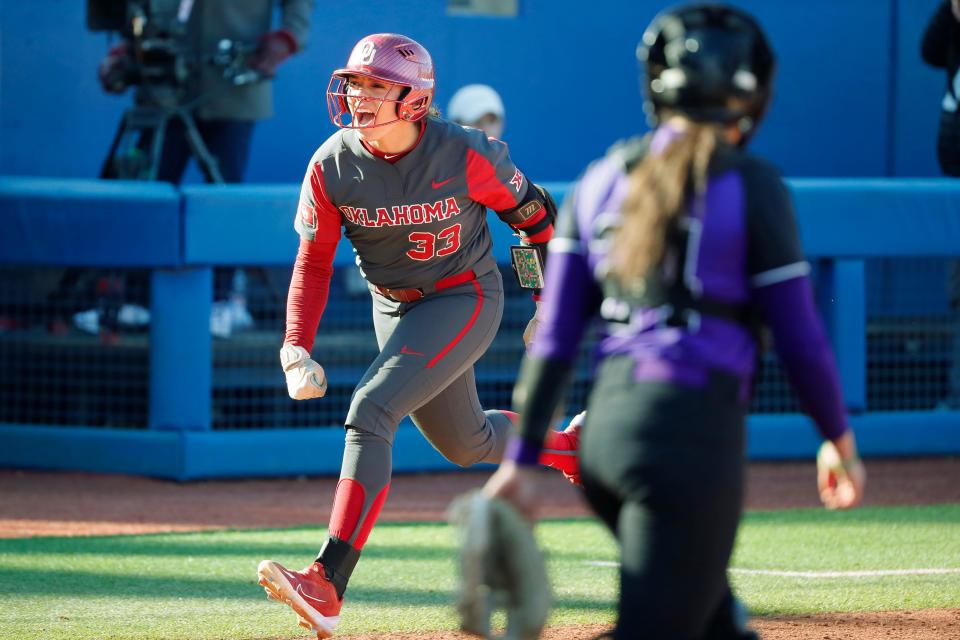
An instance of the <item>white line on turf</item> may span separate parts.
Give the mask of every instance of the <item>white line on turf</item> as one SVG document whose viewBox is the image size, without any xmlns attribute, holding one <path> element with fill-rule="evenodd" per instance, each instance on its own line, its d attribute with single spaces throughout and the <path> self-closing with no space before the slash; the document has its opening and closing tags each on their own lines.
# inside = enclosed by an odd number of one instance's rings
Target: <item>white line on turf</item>
<svg viewBox="0 0 960 640">
<path fill-rule="evenodd" d="M 960 568 L 926 568 L 859 571 L 792 571 L 730 568 L 731 573 L 758 575 L 767 575 L 785 577 L 818 578 L 830 578 L 900 576 L 942 574 L 953 574 L 960 573 Z"/>
<path fill-rule="evenodd" d="M 765 575 L 783 577 L 816 578 L 844 578 L 923 575 L 950 574 L 960 574 L 960 568 L 936 568 L 902 569 L 862 571 L 797 571 L 730 568 L 731 573 L 754 575 Z M 619 567 L 619 563 L 611 561 L 586 561 L 589 565 L 601 567 Z"/>
</svg>

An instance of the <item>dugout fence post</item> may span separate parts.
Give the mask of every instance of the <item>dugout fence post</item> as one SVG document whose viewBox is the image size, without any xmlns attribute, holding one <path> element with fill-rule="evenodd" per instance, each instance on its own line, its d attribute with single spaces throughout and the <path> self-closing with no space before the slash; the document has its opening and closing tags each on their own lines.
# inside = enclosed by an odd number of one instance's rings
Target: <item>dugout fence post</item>
<svg viewBox="0 0 960 640">
<path fill-rule="evenodd" d="M 151 329 L 148 425 L 150 429 L 180 430 L 210 430 L 212 425 L 212 341 L 209 322 L 212 306 L 213 272 L 212 267 L 194 267 L 190 268 L 157 269 L 152 272 L 151 293 Z"/>
<path fill-rule="evenodd" d="M 821 267 L 819 282 L 820 287 L 819 304 L 836 357 L 845 406 L 850 413 L 860 413 L 866 410 L 866 294 L 865 265 L 863 259 L 834 259 L 824 261 Z"/>
</svg>

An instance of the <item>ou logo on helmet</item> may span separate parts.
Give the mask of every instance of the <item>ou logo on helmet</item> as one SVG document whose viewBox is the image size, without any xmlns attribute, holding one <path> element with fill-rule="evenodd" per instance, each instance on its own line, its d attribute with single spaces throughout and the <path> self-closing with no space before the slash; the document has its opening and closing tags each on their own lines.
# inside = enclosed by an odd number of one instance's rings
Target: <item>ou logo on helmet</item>
<svg viewBox="0 0 960 640">
<path fill-rule="evenodd" d="M 360 54 L 360 64 L 365 65 L 371 64 L 376 53 L 376 48 L 374 42 L 367 40 L 361 45 Z"/>
</svg>

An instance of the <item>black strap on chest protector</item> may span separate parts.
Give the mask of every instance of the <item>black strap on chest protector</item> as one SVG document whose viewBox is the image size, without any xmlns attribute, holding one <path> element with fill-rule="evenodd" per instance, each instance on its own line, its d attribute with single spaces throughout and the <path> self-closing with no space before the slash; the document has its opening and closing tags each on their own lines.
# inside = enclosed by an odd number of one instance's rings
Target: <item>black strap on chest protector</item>
<svg viewBox="0 0 960 640">
<path fill-rule="evenodd" d="M 617 281 L 608 278 L 604 288 L 607 297 L 627 303 L 630 308 L 663 308 L 670 311 L 664 321 L 667 326 L 689 327 L 698 315 L 723 319 L 743 325 L 752 333 L 756 334 L 760 320 L 751 305 L 732 303 L 705 296 L 691 290 L 684 278 L 683 270 L 686 263 L 690 232 L 690 217 L 682 216 L 674 220 L 667 234 L 665 253 L 675 266 L 673 274 L 666 274 L 662 268 L 655 269 L 644 281 L 640 292 L 626 293 Z M 623 164 L 625 173 L 629 174 L 649 152 L 652 134 L 619 143 L 609 151 Z M 618 305 L 613 305 L 613 312 L 606 319 L 613 322 L 629 322 L 629 313 L 622 313 L 624 309 L 617 310 Z M 692 186 L 688 184 L 686 202 L 695 203 Z"/>
<path fill-rule="evenodd" d="M 697 316 L 707 316 L 722 319 L 740 324 L 753 331 L 756 320 L 752 305 L 727 302 L 706 296 L 692 290 L 684 277 L 683 269 L 686 263 L 690 232 L 688 225 L 675 224 L 668 234 L 666 253 L 673 264 L 675 273 L 668 274 L 661 268 L 648 275 L 640 291 L 625 293 L 619 283 L 612 282 L 614 291 L 608 290 L 608 295 L 627 302 L 633 308 L 659 308 L 667 311 L 663 323 L 672 327 L 690 327 L 697 323 Z M 607 319 L 613 321 L 629 322 L 629 316 Z"/>
</svg>

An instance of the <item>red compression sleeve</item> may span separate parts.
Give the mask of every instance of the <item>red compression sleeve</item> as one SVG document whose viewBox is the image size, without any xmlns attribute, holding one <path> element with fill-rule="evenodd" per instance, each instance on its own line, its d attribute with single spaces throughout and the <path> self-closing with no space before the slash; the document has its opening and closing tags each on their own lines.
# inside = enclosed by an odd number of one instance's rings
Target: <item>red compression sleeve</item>
<svg viewBox="0 0 960 640">
<path fill-rule="evenodd" d="M 330 282 L 333 271 L 333 261 L 337 245 L 336 241 L 320 241 L 312 242 L 301 238 L 288 293 L 286 313 L 286 328 L 284 344 L 302 345 L 309 353 L 312 349 L 319 322 L 327 302 Z"/>
</svg>

